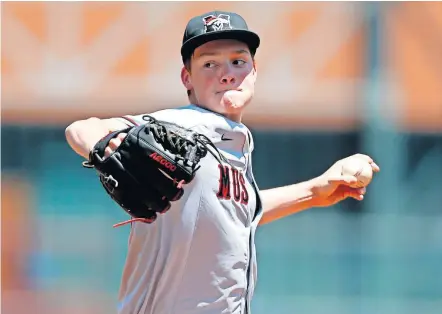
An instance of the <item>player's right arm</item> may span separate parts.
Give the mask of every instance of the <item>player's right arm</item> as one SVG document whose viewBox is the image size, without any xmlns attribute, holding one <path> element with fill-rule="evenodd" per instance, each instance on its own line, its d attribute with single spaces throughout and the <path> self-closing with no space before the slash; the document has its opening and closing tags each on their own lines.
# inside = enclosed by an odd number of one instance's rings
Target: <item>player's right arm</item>
<svg viewBox="0 0 442 314">
<path fill-rule="evenodd" d="M 86 159 L 89 159 L 89 154 L 97 142 L 105 136 L 112 132 L 124 129 L 129 126 L 117 118 L 101 119 L 94 117 L 90 118 L 76 121 L 69 125 L 65 130 L 65 135 L 68 143 L 75 152 Z"/>
</svg>

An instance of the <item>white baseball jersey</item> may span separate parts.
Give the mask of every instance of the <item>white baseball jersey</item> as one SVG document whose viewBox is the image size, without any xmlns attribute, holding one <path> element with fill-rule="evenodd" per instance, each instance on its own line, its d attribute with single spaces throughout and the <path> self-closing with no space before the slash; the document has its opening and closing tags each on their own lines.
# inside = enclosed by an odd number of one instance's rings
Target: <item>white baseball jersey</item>
<svg viewBox="0 0 442 314">
<path fill-rule="evenodd" d="M 231 167 L 227 164 L 222 165 L 209 153 L 201 161 L 201 166 L 192 182 L 184 187 L 184 194 L 180 200 L 173 202 L 168 212 L 159 216 L 153 224 L 138 222 L 133 223 L 130 236 L 127 259 L 123 273 L 119 296 L 119 314 L 191 314 L 250 313 L 250 304 L 257 276 L 255 245 L 254 241 L 256 228 L 262 215 L 262 211 L 258 188 L 254 182 L 251 164 L 251 155 L 253 148 L 253 140 L 247 127 L 229 120 L 222 116 L 199 107 L 191 105 L 174 109 L 163 110 L 150 114 L 159 120 L 171 122 L 207 135 L 236 168 Z M 143 123 L 142 115 L 119 118 L 129 125 Z"/>
</svg>

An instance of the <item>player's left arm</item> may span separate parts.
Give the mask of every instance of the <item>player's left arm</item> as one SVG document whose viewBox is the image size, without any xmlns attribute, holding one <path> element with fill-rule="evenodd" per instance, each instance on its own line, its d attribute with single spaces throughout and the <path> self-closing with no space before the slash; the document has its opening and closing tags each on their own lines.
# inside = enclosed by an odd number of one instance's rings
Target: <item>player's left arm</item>
<svg viewBox="0 0 442 314">
<path fill-rule="evenodd" d="M 263 215 L 260 221 L 260 225 L 268 223 L 313 207 L 324 207 L 333 205 L 349 197 L 360 201 L 363 200 L 366 189 L 365 187 L 370 183 L 373 173 L 380 171 L 379 166 L 375 163 L 371 157 L 361 154 L 356 154 L 338 161 L 334 164 L 325 172 L 321 175 L 308 181 L 281 187 L 261 191 L 261 196 L 263 208 Z"/>
</svg>

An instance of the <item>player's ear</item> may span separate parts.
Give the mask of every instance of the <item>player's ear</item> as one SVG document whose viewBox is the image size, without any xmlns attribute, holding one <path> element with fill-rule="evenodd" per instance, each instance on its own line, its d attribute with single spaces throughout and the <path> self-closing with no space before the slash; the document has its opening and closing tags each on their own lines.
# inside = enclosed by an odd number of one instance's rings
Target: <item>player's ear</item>
<svg viewBox="0 0 442 314">
<path fill-rule="evenodd" d="M 187 90 L 192 90 L 193 88 L 193 84 L 192 86 L 190 74 L 188 70 L 184 65 L 181 71 L 181 79 L 183 84 Z"/>
<path fill-rule="evenodd" d="M 257 64 L 254 58 L 253 61 L 253 75 L 256 81 L 257 75 Z"/>
</svg>

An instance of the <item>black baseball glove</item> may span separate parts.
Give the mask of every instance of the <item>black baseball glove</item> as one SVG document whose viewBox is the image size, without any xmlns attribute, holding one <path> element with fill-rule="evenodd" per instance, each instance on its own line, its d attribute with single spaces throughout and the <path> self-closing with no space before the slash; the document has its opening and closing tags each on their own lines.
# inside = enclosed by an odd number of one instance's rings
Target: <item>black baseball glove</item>
<svg viewBox="0 0 442 314">
<path fill-rule="evenodd" d="M 133 218 L 129 221 L 142 221 L 151 224 L 157 217 L 157 213 L 165 213 L 171 206 L 171 202 L 179 200 L 183 194 L 183 185 L 191 182 L 200 166 L 200 160 L 206 156 L 208 151 L 220 162 L 225 159 L 207 137 L 203 135 L 171 123 L 157 120 L 146 114 L 143 118 L 147 123 L 111 133 L 99 141 L 90 153 L 89 160 L 83 163 L 84 167 L 93 168 L 97 170 L 101 182 L 107 193 Z M 119 147 L 109 157 L 104 158 L 104 152 L 111 139 L 116 137 L 121 133 L 128 133 Z M 208 149 L 208 146 L 212 146 L 214 150 Z"/>
</svg>

